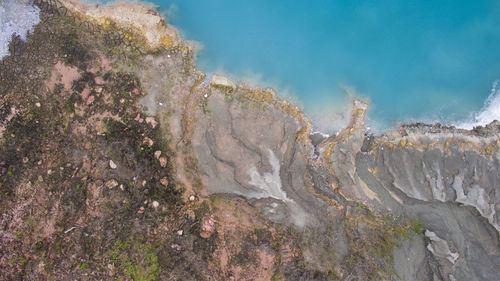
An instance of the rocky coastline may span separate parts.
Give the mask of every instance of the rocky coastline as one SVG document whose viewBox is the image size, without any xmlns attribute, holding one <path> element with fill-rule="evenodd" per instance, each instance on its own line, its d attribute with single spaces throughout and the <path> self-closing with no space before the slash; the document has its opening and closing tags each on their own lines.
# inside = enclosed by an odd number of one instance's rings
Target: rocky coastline
<svg viewBox="0 0 500 281">
<path fill-rule="evenodd" d="M 196 68 L 194 43 L 182 40 L 177 32 L 154 10 L 140 5 L 119 3 L 111 6 L 87 6 L 73 0 L 34 0 L 41 11 L 40 22 L 25 42 L 15 37 L 10 46 L 11 55 L 0 60 L 0 253 L 0 280 L 297 280 L 500 280 L 500 123 L 496 122 L 469 131 L 440 125 L 410 124 L 379 136 L 368 135 L 365 125 L 366 102 L 353 100 L 351 122 L 339 134 L 322 139 L 311 140 L 312 124 L 295 105 L 279 98 L 273 90 L 257 88 L 219 76 L 208 77 Z"/>
</svg>

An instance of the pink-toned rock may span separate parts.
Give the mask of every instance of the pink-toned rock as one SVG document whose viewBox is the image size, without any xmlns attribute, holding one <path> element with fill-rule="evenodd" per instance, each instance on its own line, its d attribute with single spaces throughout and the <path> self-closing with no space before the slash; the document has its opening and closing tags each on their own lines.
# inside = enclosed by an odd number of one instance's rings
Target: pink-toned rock
<svg viewBox="0 0 500 281">
<path fill-rule="evenodd" d="M 93 103 L 95 99 L 96 98 L 92 95 L 87 98 L 86 105 L 89 105 Z"/>
<path fill-rule="evenodd" d="M 152 147 L 154 143 L 154 141 L 148 137 L 145 137 L 143 141 L 143 144 L 147 144 L 149 147 Z"/>
<path fill-rule="evenodd" d="M 140 121 L 138 120 L 142 118 L 141 117 L 140 113 L 138 113 L 134 120 L 136 121 Z"/>
<path fill-rule="evenodd" d="M 167 159 L 165 157 L 161 157 L 159 158 L 160 164 L 161 167 L 166 167 L 167 163 Z"/>
<path fill-rule="evenodd" d="M 158 122 L 152 117 L 146 117 L 146 123 L 150 124 L 153 127 L 151 128 L 155 128 L 157 126 Z"/>
<path fill-rule="evenodd" d="M 176 250 L 179 251 L 181 250 L 181 246 L 177 244 L 173 244 L 172 243 L 171 248 Z"/>
<path fill-rule="evenodd" d="M 154 155 L 156 159 L 159 159 L 162 153 L 160 150 L 158 150 L 154 152 Z"/>
<path fill-rule="evenodd" d="M 138 211 L 137 210 L 137 214 L 143 214 L 145 210 L 145 208 L 144 207 L 140 207 Z"/>
<path fill-rule="evenodd" d="M 105 84 L 105 82 L 103 78 L 99 76 L 98 76 L 94 78 L 96 84 Z"/>
<path fill-rule="evenodd" d="M 139 95 L 140 93 L 138 89 L 136 88 L 134 88 L 132 92 L 136 95 Z"/>
<path fill-rule="evenodd" d="M 211 236 L 215 231 L 215 224 L 216 222 L 213 216 L 207 217 L 205 216 L 202 220 L 202 225 L 200 233 L 200 237 L 207 239 L 211 237 Z"/>
<path fill-rule="evenodd" d="M 163 177 L 160 181 L 162 185 L 167 186 L 168 186 L 168 182 L 169 183 L 167 178 L 165 177 Z"/>
</svg>

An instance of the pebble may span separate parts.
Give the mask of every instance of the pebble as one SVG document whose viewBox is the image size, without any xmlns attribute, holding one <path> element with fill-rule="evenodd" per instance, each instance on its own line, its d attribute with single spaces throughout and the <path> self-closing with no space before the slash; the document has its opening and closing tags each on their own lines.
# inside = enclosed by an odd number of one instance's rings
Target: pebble
<svg viewBox="0 0 500 281">
<path fill-rule="evenodd" d="M 117 165 L 111 160 L 109 160 L 109 165 L 111 169 L 116 169 L 117 167 Z"/>
<path fill-rule="evenodd" d="M 151 125 L 153 129 L 157 126 L 158 122 L 152 117 L 146 117 L 146 123 L 150 124 Z"/>
<path fill-rule="evenodd" d="M 145 210 L 145 208 L 144 207 L 140 207 L 138 211 L 137 210 L 137 214 L 143 214 Z"/>
<path fill-rule="evenodd" d="M 167 186 L 168 186 L 168 182 L 169 183 L 167 178 L 165 177 L 163 177 L 160 181 L 162 185 Z"/>
<path fill-rule="evenodd" d="M 37 107 L 41 107 L 41 105 L 38 101 L 37 103 L 35 103 L 36 108 Z"/>
<path fill-rule="evenodd" d="M 164 157 L 160 157 L 159 162 L 160 160 L 160 166 L 162 167 L 166 167 L 167 163 L 167 159 Z"/>
<path fill-rule="evenodd" d="M 161 157 L 162 152 L 159 150 L 158 150 L 154 152 L 154 155 L 156 159 L 159 159 L 160 155 Z"/>
<path fill-rule="evenodd" d="M 182 236 L 183 234 L 183 230 L 178 230 L 177 233 L 178 236 Z"/>
<path fill-rule="evenodd" d="M 190 201 L 194 201 L 195 200 L 195 196 L 193 195 L 192 194 L 189 198 Z"/>
<path fill-rule="evenodd" d="M 152 204 L 153 208 L 158 208 L 159 206 L 159 202 L 155 201 L 153 201 Z"/>
<path fill-rule="evenodd" d="M 105 185 L 107 188 L 111 189 L 117 186 L 118 186 L 118 182 L 114 179 L 110 179 L 112 180 L 107 181 Z"/>
<path fill-rule="evenodd" d="M 119 186 L 120 190 L 124 191 L 125 189 L 124 190 L 124 185 L 123 184 L 119 184 L 121 185 Z"/>
<path fill-rule="evenodd" d="M 92 95 L 90 96 L 89 96 L 86 102 L 86 105 L 89 105 L 93 103 L 95 99 L 96 98 Z"/>
</svg>

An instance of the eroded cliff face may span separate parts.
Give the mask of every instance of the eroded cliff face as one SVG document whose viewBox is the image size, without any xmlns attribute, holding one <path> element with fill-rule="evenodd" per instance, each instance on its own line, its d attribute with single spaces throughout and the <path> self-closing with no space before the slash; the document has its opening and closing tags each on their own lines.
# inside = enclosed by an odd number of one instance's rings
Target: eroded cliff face
<svg viewBox="0 0 500 281">
<path fill-rule="evenodd" d="M 406 126 L 380 137 L 365 135 L 364 119 L 368 104 L 354 100 L 350 125 L 335 136 L 311 143 L 309 122 L 296 107 L 278 98 L 272 90 L 258 89 L 217 76 L 208 77 L 195 68 L 192 46 L 181 40 L 156 12 L 140 6 L 120 4 L 117 9 L 85 6 L 72 1 L 39 0 L 41 22 L 26 43 L 16 40 L 11 46 L 13 55 L 2 59 L 0 134 L 1 241 L 1 279 L 81 279 L 196 280 L 500 280 L 499 209 L 499 127 L 497 123 L 471 131 L 423 125 Z"/>
</svg>

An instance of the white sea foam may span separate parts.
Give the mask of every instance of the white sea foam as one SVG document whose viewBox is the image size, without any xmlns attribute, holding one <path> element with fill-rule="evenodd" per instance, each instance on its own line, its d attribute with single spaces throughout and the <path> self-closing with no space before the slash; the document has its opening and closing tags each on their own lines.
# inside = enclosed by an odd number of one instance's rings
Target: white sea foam
<svg viewBox="0 0 500 281">
<path fill-rule="evenodd" d="M 39 20 L 40 9 L 37 7 L 24 0 L 0 0 L 0 59 L 9 54 L 9 44 L 13 35 L 19 36 L 22 40 L 26 40 L 27 32 L 33 32 L 34 25 L 38 24 L 40 19 Z"/>
<path fill-rule="evenodd" d="M 500 120 L 500 80 L 496 80 L 493 84 L 490 95 L 485 102 L 484 106 L 478 113 L 474 113 L 470 119 L 471 120 L 464 121 L 457 124 L 456 127 L 464 129 L 472 129 L 477 126 L 483 126 L 488 124 L 495 120 Z"/>
</svg>

